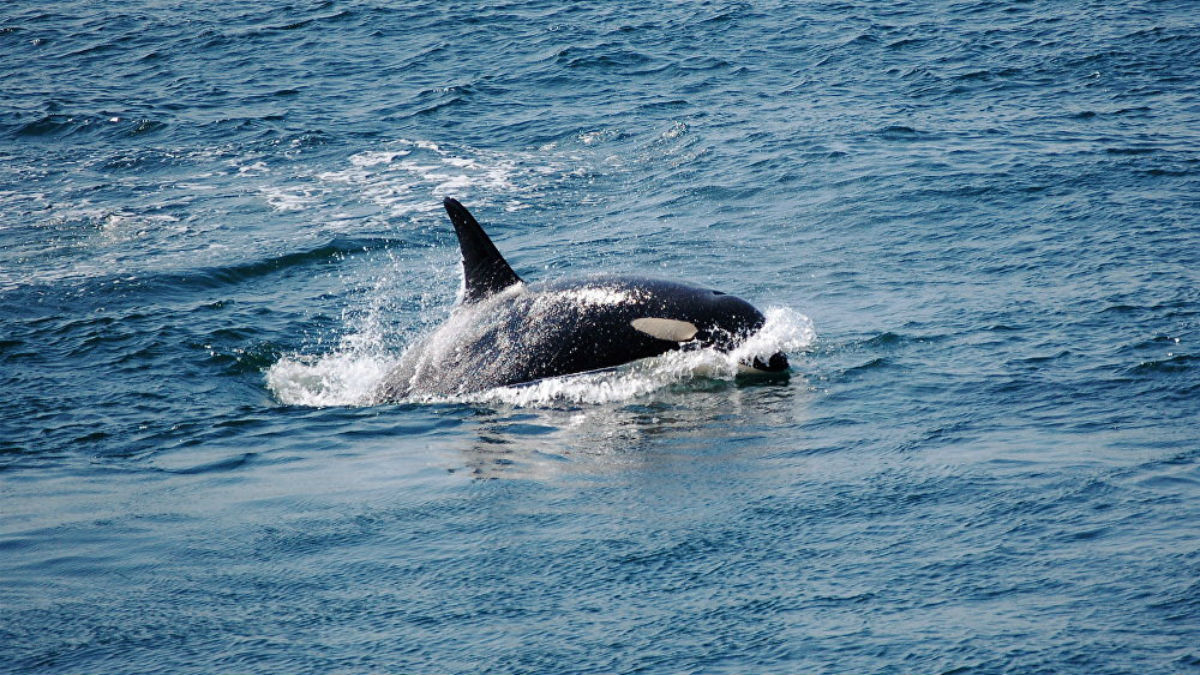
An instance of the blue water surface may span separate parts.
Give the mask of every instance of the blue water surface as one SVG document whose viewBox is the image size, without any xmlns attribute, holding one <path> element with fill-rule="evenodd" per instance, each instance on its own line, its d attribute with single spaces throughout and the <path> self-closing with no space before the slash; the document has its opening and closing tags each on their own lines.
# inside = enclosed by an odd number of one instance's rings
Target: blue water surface
<svg viewBox="0 0 1200 675">
<path fill-rule="evenodd" d="M 0 673 L 532 673 L 914 673 L 1200 673 L 1200 12 L 1188 1 L 991 3 L 980 0 L 872 2 L 515 3 L 7 0 L 0 11 Z M 406 346 L 446 318 L 459 287 L 456 243 L 439 203 L 450 195 L 473 209 L 521 275 L 536 280 L 602 272 L 648 274 L 723 288 L 781 317 L 791 336 L 793 375 L 786 383 L 736 380 L 652 364 L 614 380 L 455 400 L 375 405 L 372 389 Z"/>
</svg>

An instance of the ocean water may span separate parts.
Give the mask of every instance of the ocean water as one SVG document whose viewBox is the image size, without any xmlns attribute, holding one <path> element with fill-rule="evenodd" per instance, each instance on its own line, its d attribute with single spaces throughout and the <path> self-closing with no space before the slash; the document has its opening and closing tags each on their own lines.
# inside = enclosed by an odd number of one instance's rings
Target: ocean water
<svg viewBox="0 0 1200 675">
<path fill-rule="evenodd" d="M 6 0 L 0 18 L 0 673 L 556 672 L 1200 673 L 1200 13 L 1186 1 L 992 3 L 985 0 L 623 3 L 240 2 Z M 613 373 L 451 399 L 377 405 L 372 393 L 400 353 L 447 318 L 459 285 L 456 244 L 439 202 L 451 195 L 472 209 L 521 276 L 538 281 L 606 272 L 690 280 L 747 298 L 772 317 L 762 341 L 789 349 L 793 373 L 787 382 L 740 381 L 685 357 L 660 358 Z"/>
</svg>

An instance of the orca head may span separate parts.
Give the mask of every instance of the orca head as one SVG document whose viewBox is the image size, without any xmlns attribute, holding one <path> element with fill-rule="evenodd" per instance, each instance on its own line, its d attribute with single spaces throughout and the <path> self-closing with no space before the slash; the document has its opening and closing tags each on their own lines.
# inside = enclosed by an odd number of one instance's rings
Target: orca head
<svg viewBox="0 0 1200 675">
<path fill-rule="evenodd" d="M 700 348 L 712 349 L 724 353 L 734 352 L 766 324 L 765 316 L 750 303 L 738 297 L 715 290 L 687 287 L 685 292 L 676 292 L 673 312 L 664 312 L 669 316 L 637 318 L 631 322 L 636 330 L 661 340 L 676 342 L 681 349 Z M 776 374 L 788 372 L 789 364 L 786 354 L 777 352 L 768 356 L 750 355 L 739 364 L 739 372 L 746 374 Z"/>
</svg>

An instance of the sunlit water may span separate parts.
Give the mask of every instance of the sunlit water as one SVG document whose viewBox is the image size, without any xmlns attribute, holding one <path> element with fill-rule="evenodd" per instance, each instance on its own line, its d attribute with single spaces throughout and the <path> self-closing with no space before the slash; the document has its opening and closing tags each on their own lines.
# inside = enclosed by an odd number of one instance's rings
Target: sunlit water
<svg viewBox="0 0 1200 675">
<path fill-rule="evenodd" d="M 337 1 L 300 3 L 6 2 L 0 14 L 0 672 L 452 672 L 1200 672 L 1200 97 L 1200 17 L 1190 3 L 663 3 L 376 4 Z M 787 381 L 735 378 L 736 355 L 678 353 L 598 373 L 444 399 L 377 404 L 378 385 L 407 349 L 450 317 L 460 283 L 454 235 L 439 203 L 456 196 L 479 217 L 521 277 L 539 282 L 608 272 L 680 279 L 731 292 L 766 310 L 771 322 L 750 350 L 788 349 L 794 371 Z"/>
</svg>

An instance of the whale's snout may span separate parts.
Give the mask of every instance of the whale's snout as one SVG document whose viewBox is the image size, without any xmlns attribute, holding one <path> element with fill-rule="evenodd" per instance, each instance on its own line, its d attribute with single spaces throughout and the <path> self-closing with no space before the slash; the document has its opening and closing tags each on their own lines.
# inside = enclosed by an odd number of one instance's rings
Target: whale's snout
<svg viewBox="0 0 1200 675">
<path fill-rule="evenodd" d="M 787 356 L 781 352 L 777 352 L 764 361 L 762 358 L 756 357 L 752 365 L 757 369 L 769 372 L 781 372 L 789 368 L 789 362 Z"/>
<path fill-rule="evenodd" d="M 783 352 L 778 352 L 765 359 L 761 357 L 756 357 L 748 364 L 743 364 L 743 371 L 751 373 L 765 373 L 770 374 L 783 373 L 789 370 L 789 362 L 787 357 Z"/>
</svg>

